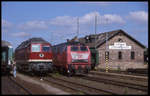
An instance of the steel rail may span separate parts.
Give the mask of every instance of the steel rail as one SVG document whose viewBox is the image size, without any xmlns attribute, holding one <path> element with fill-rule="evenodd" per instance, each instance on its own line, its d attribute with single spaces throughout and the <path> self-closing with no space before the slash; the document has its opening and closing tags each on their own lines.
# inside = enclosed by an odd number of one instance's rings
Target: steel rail
<svg viewBox="0 0 150 96">
<path fill-rule="evenodd" d="M 76 91 L 82 92 L 87 95 L 88 94 L 92 94 L 89 92 L 85 91 L 78 88 L 74 88 L 76 87 L 66 85 L 61 82 L 58 82 L 53 80 L 47 79 L 43 79 L 46 81 L 51 82 L 60 86 L 62 86 Z"/>
<path fill-rule="evenodd" d="M 144 76 L 138 76 L 125 74 L 113 73 L 111 73 L 99 72 L 92 71 L 88 74 L 103 76 L 101 75 L 106 76 L 110 76 L 124 79 L 130 79 L 134 80 L 132 79 L 139 81 L 143 81 L 147 82 L 148 80 L 148 78 Z"/>
<path fill-rule="evenodd" d="M 24 87 L 20 84 L 10 77 L 8 78 L 15 83 L 15 84 L 21 88 L 27 93 L 29 94 L 27 95 L 32 95 L 32 92 L 28 90 L 28 89 Z"/>
<path fill-rule="evenodd" d="M 121 94 L 118 92 L 119 93 L 115 93 L 110 90 L 106 90 L 99 88 L 93 87 L 95 86 L 90 86 L 83 84 L 82 84 L 75 82 L 67 80 L 57 77 L 49 77 L 52 78 L 55 80 L 58 80 L 62 82 L 66 82 L 72 84 L 74 84 L 76 86 L 81 86 L 86 88 L 93 89 L 93 90 L 103 92 L 109 94 Z M 87 93 L 86 91 L 85 94 L 89 94 L 89 92 Z M 84 89 L 80 90 L 78 91 L 84 91 L 82 90 Z M 90 92 L 90 94 L 91 94 L 91 93 Z"/>
<path fill-rule="evenodd" d="M 90 80 L 98 82 L 103 82 L 109 84 L 120 86 L 126 87 L 130 88 L 144 91 L 148 91 L 148 86 L 146 86 L 138 84 L 131 83 L 127 82 L 123 82 L 118 80 L 116 80 L 105 78 L 98 77 L 92 76 L 83 75 L 83 77 L 79 77 L 87 80 Z"/>
</svg>

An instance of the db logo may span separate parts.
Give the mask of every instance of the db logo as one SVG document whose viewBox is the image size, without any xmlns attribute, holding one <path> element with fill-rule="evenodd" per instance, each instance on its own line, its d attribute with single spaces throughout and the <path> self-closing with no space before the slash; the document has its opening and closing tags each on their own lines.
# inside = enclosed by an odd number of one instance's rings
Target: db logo
<svg viewBox="0 0 150 96">
<path fill-rule="evenodd" d="M 78 55 L 78 58 L 82 58 L 82 55 Z"/>
<path fill-rule="evenodd" d="M 44 54 L 39 54 L 40 57 L 44 57 Z"/>
</svg>

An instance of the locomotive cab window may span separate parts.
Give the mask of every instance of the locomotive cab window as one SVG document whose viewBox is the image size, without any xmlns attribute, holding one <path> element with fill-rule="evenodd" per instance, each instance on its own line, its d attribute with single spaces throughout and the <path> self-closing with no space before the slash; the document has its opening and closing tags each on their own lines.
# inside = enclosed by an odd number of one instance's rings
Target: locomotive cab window
<svg viewBox="0 0 150 96">
<path fill-rule="evenodd" d="M 79 51 L 79 50 L 78 46 L 72 46 L 71 49 L 71 51 Z"/>
<path fill-rule="evenodd" d="M 42 49 L 43 52 L 49 52 L 50 50 L 50 46 L 43 46 Z"/>
<path fill-rule="evenodd" d="M 81 46 L 80 49 L 82 51 L 88 51 L 87 47 L 85 46 Z"/>
<path fill-rule="evenodd" d="M 40 52 L 40 45 L 38 44 L 33 44 L 31 50 L 32 48 L 32 52 Z"/>
</svg>

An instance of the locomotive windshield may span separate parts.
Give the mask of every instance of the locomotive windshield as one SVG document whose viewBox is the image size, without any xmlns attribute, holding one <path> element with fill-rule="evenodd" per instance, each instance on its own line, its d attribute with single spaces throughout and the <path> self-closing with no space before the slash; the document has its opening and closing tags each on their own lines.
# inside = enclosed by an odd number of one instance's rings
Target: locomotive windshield
<svg viewBox="0 0 150 96">
<path fill-rule="evenodd" d="M 85 46 L 79 46 L 81 47 L 76 46 L 72 46 L 71 49 L 71 51 L 88 51 L 87 47 Z"/>
<path fill-rule="evenodd" d="M 82 51 L 88 51 L 87 47 L 85 46 L 81 46 L 80 49 Z"/>
<path fill-rule="evenodd" d="M 50 50 L 50 46 L 43 46 L 42 49 L 43 52 L 49 52 Z"/>
<path fill-rule="evenodd" d="M 32 52 L 40 52 L 40 45 L 38 44 L 33 44 L 32 47 Z"/>
<path fill-rule="evenodd" d="M 72 46 L 71 49 L 71 51 L 79 51 L 79 50 L 78 46 Z"/>
</svg>

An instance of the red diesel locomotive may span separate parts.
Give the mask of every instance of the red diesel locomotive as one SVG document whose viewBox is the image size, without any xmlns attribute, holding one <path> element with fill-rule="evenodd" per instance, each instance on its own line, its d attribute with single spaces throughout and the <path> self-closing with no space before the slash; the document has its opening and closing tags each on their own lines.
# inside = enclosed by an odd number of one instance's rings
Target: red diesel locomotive
<svg viewBox="0 0 150 96">
<path fill-rule="evenodd" d="M 32 38 L 23 42 L 16 48 L 15 53 L 15 58 L 17 69 L 19 70 L 33 73 L 38 72 L 48 72 L 52 71 L 52 50 L 51 45 L 50 43 L 46 41 L 41 38 Z"/>
<path fill-rule="evenodd" d="M 65 43 L 61 43 L 63 44 L 56 45 L 52 47 L 53 53 L 53 65 L 54 65 L 53 67 L 64 73 L 66 73 L 70 76 L 73 75 L 77 73 L 88 73 L 90 71 L 91 67 L 91 61 L 90 57 L 91 59 L 90 51 L 88 47 L 89 46 L 85 46 L 78 42 L 67 42 Z"/>
</svg>

